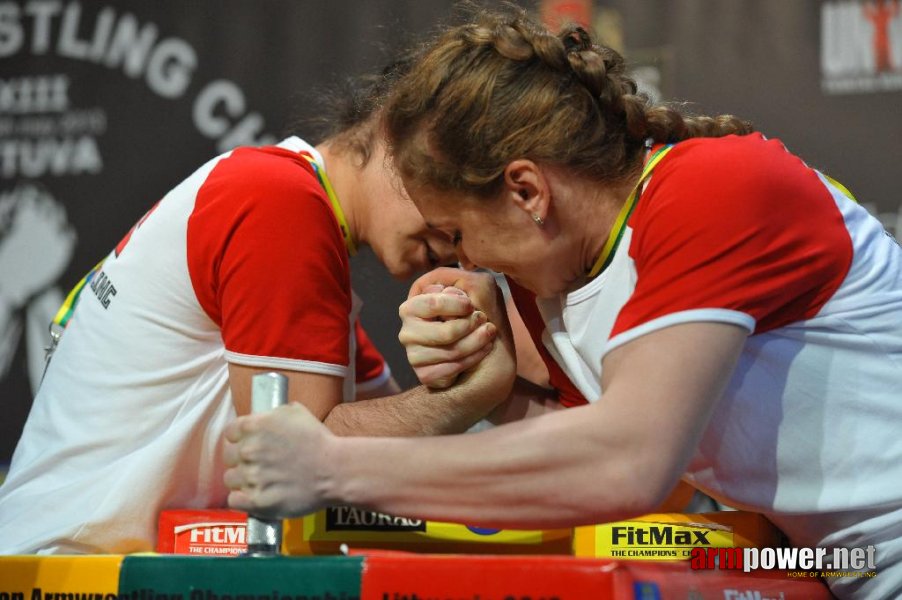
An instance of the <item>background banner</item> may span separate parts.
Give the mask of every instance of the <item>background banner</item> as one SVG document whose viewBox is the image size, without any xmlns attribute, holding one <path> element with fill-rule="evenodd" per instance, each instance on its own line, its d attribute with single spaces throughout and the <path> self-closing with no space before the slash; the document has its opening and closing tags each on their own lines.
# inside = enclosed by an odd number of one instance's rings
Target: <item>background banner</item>
<svg viewBox="0 0 902 600">
<path fill-rule="evenodd" d="M 380 48 L 396 48 L 451 17 L 455 4 L 447 0 L 191 0 L 68 0 L 0 0 L 0 411 L 0 464 L 10 459 L 42 371 L 48 324 L 66 293 L 164 193 L 208 159 L 237 145 L 279 141 L 294 118 L 314 118 L 327 97 L 321 90 L 339 78 L 379 68 L 389 55 Z M 558 15 L 590 23 L 607 42 L 625 52 L 645 90 L 659 99 L 688 101 L 695 112 L 739 114 L 850 188 L 883 221 L 889 233 L 902 237 L 902 200 L 897 183 L 902 136 L 902 21 L 897 0 L 874 2 L 843 1 L 722 3 L 714 0 L 522 2 L 548 21 Z M 407 285 L 390 281 L 371 254 L 364 252 L 353 260 L 354 286 L 366 303 L 362 320 L 404 386 L 415 383 L 397 341 L 397 306 L 406 295 Z"/>
</svg>

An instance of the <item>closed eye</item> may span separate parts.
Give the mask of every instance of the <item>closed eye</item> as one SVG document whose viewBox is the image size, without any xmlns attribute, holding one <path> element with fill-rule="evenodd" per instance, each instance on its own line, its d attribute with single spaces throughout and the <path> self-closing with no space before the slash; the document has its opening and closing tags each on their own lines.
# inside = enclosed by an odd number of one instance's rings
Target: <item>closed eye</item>
<svg viewBox="0 0 902 600">
<path fill-rule="evenodd" d="M 427 249 L 427 259 L 430 265 L 430 269 L 439 266 L 440 260 L 438 254 L 433 250 L 431 246 L 427 243 L 426 245 Z"/>
</svg>

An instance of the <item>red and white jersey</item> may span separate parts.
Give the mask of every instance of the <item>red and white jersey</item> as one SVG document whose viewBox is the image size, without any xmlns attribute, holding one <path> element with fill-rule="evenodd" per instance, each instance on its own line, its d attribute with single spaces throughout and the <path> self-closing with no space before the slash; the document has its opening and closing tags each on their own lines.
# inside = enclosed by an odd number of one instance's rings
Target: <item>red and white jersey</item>
<svg viewBox="0 0 902 600">
<path fill-rule="evenodd" d="M 323 160 L 309 144 L 292 137 L 277 146 L 237 149 L 213 159 L 167 194 L 116 247 L 85 287 L 37 395 L 0 495 L 0 553 L 65 552 L 122 553 L 154 549 L 157 514 L 164 508 L 224 507 L 228 493 L 222 482 L 221 433 L 235 415 L 229 385 L 228 364 L 334 375 L 345 379 L 344 401 L 354 398 L 355 354 L 368 380 L 382 383 L 391 375 L 381 357 L 366 339 L 358 354 L 353 333 L 360 304 L 351 291 L 348 251 L 329 201 L 303 152 Z"/>
<path fill-rule="evenodd" d="M 611 263 L 599 276 L 569 294 L 534 301 L 545 329 L 540 335 L 545 349 L 589 402 L 599 401 L 602 360 L 607 352 L 645 334 L 679 323 L 710 321 L 734 324 L 750 333 L 726 394 L 717 406 L 685 478 L 710 495 L 730 505 L 767 514 L 798 546 L 878 545 L 878 561 L 902 563 L 902 447 L 902 249 L 880 224 L 827 178 L 806 165 L 776 141 L 753 135 L 687 140 L 676 145 L 656 167 L 633 212 Z"/>
</svg>

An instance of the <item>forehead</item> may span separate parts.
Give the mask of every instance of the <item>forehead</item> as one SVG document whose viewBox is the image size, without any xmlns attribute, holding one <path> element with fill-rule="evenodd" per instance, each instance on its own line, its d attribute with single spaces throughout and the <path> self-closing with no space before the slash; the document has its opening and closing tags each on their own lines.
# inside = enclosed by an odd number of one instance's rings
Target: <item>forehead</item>
<svg viewBox="0 0 902 600">
<path fill-rule="evenodd" d="M 436 220 L 435 226 L 441 225 L 438 221 L 453 219 L 455 213 L 459 213 L 462 207 L 462 198 L 427 186 L 405 186 L 411 200 L 429 224 Z"/>
<path fill-rule="evenodd" d="M 458 228 L 465 225 L 469 228 L 475 228 L 498 220 L 499 212 L 503 212 L 495 199 L 490 199 L 469 195 L 460 191 L 450 191 L 438 189 L 432 186 L 410 184 L 405 180 L 405 187 L 412 201 L 430 227 L 441 229 Z"/>
</svg>

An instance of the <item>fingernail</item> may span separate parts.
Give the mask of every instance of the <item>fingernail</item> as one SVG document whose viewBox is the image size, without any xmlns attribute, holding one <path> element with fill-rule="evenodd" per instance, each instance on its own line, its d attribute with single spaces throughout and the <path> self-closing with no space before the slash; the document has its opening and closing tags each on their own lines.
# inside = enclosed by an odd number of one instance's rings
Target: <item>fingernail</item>
<svg viewBox="0 0 902 600">
<path fill-rule="evenodd" d="M 462 290 L 453 286 L 449 286 L 443 290 L 444 293 L 453 294 L 464 297 L 467 297 L 467 293 Z"/>
<path fill-rule="evenodd" d="M 481 311 L 476 310 L 474 313 L 474 317 L 476 321 L 477 324 L 480 325 L 487 322 L 488 320 L 486 314 Z"/>
</svg>

